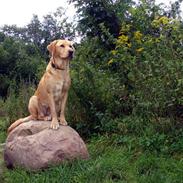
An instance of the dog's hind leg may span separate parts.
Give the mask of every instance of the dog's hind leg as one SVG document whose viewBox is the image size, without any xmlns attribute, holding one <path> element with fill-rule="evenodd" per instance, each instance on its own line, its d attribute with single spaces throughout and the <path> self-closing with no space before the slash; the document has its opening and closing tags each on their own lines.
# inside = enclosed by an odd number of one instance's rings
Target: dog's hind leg
<svg viewBox="0 0 183 183">
<path fill-rule="evenodd" d="M 31 121 L 32 120 L 34 119 L 34 120 L 38 119 L 38 110 L 39 112 L 38 100 L 37 95 L 36 97 L 35 95 L 31 97 L 29 101 L 28 109 L 30 114 L 32 117 Z"/>
</svg>

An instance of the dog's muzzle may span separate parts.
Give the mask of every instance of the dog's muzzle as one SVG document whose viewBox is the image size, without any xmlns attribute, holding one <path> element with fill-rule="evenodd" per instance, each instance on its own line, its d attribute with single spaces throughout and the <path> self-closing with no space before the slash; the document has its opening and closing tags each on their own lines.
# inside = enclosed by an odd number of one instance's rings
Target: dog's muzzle
<svg viewBox="0 0 183 183">
<path fill-rule="evenodd" d="M 71 58 L 72 59 L 74 54 L 72 53 L 74 53 L 71 49 L 69 52 L 69 58 Z"/>
</svg>

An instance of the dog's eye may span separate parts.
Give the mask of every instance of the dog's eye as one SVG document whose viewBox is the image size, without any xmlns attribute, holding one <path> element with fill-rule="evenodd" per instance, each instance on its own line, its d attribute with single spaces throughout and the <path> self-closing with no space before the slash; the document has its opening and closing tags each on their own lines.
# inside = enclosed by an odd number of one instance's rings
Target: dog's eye
<svg viewBox="0 0 183 183">
<path fill-rule="evenodd" d="M 72 48 L 72 45 L 68 46 L 71 48 Z"/>
<path fill-rule="evenodd" d="M 60 45 L 60 47 L 64 48 L 64 45 Z"/>
</svg>

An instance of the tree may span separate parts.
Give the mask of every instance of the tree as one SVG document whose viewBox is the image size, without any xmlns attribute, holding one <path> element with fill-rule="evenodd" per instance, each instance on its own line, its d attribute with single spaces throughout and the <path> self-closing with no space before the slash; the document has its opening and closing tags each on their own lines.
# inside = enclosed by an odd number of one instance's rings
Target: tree
<svg viewBox="0 0 183 183">
<path fill-rule="evenodd" d="M 33 82 L 35 83 L 38 78 L 40 67 L 44 64 L 37 48 L 34 44 L 30 43 L 24 43 L 23 41 L 14 39 L 4 35 L 4 37 L 0 42 L 0 83 L 1 81 L 0 90 L 0 96 L 6 96 L 7 94 L 8 89 L 11 84 L 15 83 L 15 86 L 19 84 L 21 82 L 19 81 L 29 82 Z"/>
<path fill-rule="evenodd" d="M 175 18 L 177 18 L 177 16 L 180 20 L 181 18 L 181 4 L 183 1 L 183 0 L 177 0 L 173 3 L 171 3 L 171 8 L 169 12 L 169 16 Z"/>
<path fill-rule="evenodd" d="M 26 41 L 27 41 L 27 34 L 26 36 L 27 28 L 25 27 L 19 27 L 15 25 L 4 25 L 4 26 L 0 28 L 0 32 L 1 32 L 7 36 L 12 37 L 18 40 L 19 39 Z"/>
<path fill-rule="evenodd" d="M 66 17 L 64 9 L 60 7 L 53 13 L 52 13 L 45 15 L 42 22 L 39 19 L 37 15 L 33 15 L 33 17 L 30 23 L 24 27 L 18 27 L 15 25 L 10 26 L 6 25 L 1 28 L 0 31 L 1 32 L 8 36 L 18 40 L 22 40 L 26 43 L 32 43 L 37 47 L 39 48 L 40 52 L 43 56 L 45 58 L 47 58 L 47 54 L 46 47 L 52 40 L 57 39 L 65 39 L 65 38 L 69 39 L 73 39 L 75 34 L 75 29 L 73 24 L 69 22 L 67 17 Z"/>
<path fill-rule="evenodd" d="M 33 17 L 30 23 L 26 26 L 27 32 L 27 42 L 33 42 L 37 47 L 41 48 L 41 46 L 43 38 L 42 24 L 41 24 L 40 20 L 39 20 L 37 15 L 33 15 Z"/>
<path fill-rule="evenodd" d="M 52 41 L 56 39 L 68 39 L 72 40 L 74 38 L 75 32 L 74 26 L 72 23 L 68 22 L 68 19 L 65 14 L 64 9 L 60 7 L 61 8 L 57 8 L 56 12 L 49 14 L 45 16 L 44 17 L 42 24 L 42 31 L 43 37 L 42 44 L 43 48 L 47 48 L 45 47 Z"/>
<path fill-rule="evenodd" d="M 111 34 L 114 38 L 117 38 L 119 34 L 120 28 L 120 22 L 115 12 L 114 6 L 114 2 L 110 0 L 95 0 L 91 1 L 85 0 L 70 0 L 69 3 L 74 3 L 76 8 L 77 8 L 77 12 L 79 20 L 78 25 L 78 29 L 81 33 L 82 36 L 85 35 L 88 37 L 96 37 L 100 38 L 101 42 L 105 44 Z M 112 43 L 111 41 L 107 46 L 111 47 Z"/>
</svg>

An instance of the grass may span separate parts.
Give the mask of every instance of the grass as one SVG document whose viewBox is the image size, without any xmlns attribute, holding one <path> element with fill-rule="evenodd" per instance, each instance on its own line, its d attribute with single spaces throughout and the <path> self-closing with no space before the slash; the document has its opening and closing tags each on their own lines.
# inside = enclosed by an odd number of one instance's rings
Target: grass
<svg viewBox="0 0 183 183">
<path fill-rule="evenodd" d="M 138 138 L 133 137 L 131 136 L 125 137 L 125 143 L 119 143 L 119 136 L 116 135 L 112 136 L 102 136 L 93 138 L 88 144 L 88 148 L 90 153 L 90 160 L 78 160 L 71 162 L 67 162 L 62 165 L 54 167 L 51 167 L 43 171 L 33 172 L 26 171 L 20 168 L 12 170 L 5 169 L 1 178 L 1 183 L 43 183 L 97 183 L 142 183 L 183 183 L 183 160 L 182 156 L 175 157 L 160 153 L 159 155 L 156 151 L 152 152 L 144 150 L 138 145 Z"/>
</svg>

